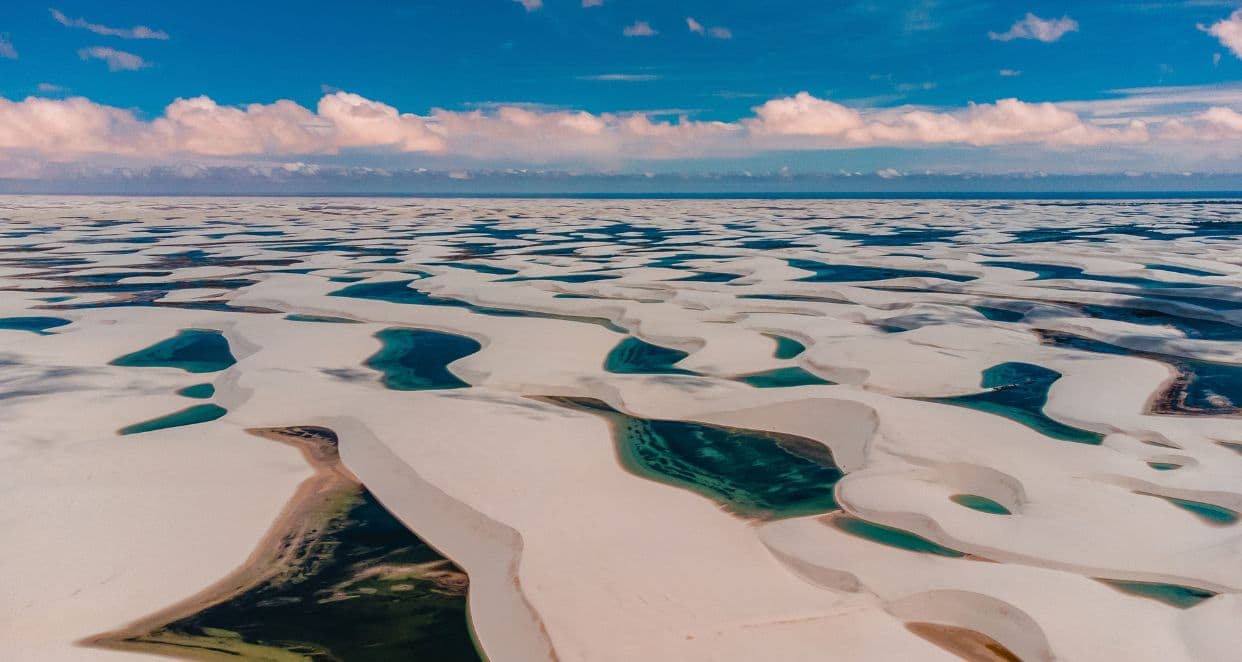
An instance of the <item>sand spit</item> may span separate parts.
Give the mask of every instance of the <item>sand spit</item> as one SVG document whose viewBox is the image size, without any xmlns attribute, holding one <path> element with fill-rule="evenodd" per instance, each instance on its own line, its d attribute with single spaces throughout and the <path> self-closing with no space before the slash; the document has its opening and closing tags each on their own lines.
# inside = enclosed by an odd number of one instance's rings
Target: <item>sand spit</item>
<svg viewBox="0 0 1242 662">
<path fill-rule="evenodd" d="M 149 659 L 149 653 L 260 659 L 286 654 L 364 659 L 344 632 L 387 631 L 373 643 L 411 648 L 442 624 L 399 628 L 356 596 L 429 598 L 437 609 L 461 609 L 462 569 L 469 577 L 469 623 L 489 660 L 751 660 L 764 658 L 1233 661 L 1242 649 L 1242 453 L 1242 273 L 1234 207 L 1210 202 L 760 201 L 73 199 L 0 200 L 0 441 L 0 519 L 11 533 L 0 546 L 0 656 L 15 659 Z M 366 546 L 331 526 L 359 488 L 399 521 L 381 539 L 416 535 L 435 551 L 334 568 L 306 617 L 347 624 L 329 640 L 281 648 L 238 636 L 233 626 L 285 628 L 291 602 L 249 603 L 325 538 Z M 194 362 L 167 343 L 190 330 L 227 342 L 231 361 Z M 213 407 L 214 420 L 147 429 L 192 406 Z M 173 361 L 132 359 L 153 347 L 167 348 Z"/>
</svg>

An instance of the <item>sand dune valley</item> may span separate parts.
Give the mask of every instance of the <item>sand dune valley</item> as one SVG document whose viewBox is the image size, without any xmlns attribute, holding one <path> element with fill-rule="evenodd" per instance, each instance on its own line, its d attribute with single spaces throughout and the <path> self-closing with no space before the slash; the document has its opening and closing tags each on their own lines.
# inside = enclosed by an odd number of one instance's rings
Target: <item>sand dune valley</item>
<svg viewBox="0 0 1242 662">
<path fill-rule="evenodd" d="M 735 200 L 2 197 L 0 202 L 0 660 L 187 660 L 952 660 L 1232 662 L 1242 658 L 1242 219 L 1237 202 L 1174 200 Z"/>
</svg>

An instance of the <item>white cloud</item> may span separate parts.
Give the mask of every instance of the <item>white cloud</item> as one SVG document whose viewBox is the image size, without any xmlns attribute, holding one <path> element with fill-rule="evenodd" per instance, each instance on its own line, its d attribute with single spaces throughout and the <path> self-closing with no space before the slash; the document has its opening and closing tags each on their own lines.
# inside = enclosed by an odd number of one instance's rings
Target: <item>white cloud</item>
<svg viewBox="0 0 1242 662">
<path fill-rule="evenodd" d="M 426 117 L 397 113 L 396 108 L 352 94 L 340 92 L 322 97 L 315 112 L 288 100 L 239 107 L 221 106 L 208 97 L 175 100 L 165 110 L 163 115 L 149 122 L 138 119 L 131 111 L 99 104 L 80 97 L 59 100 L 31 97 L 19 102 L 0 98 L 0 154 L 7 150 L 37 152 L 54 161 L 87 154 L 159 157 L 181 154 L 219 157 L 264 154 L 329 154 L 354 147 L 383 148 L 406 152 L 435 152 L 443 150 L 444 142 Z"/>
<path fill-rule="evenodd" d="M 129 111 L 97 104 L 83 98 L 59 100 L 32 98 L 19 102 L 0 99 L 0 151 L 17 151 L 34 152 L 48 160 L 66 160 L 77 154 L 100 153 L 124 155 L 143 150 L 147 146 L 138 144 L 141 135 L 151 128 L 139 121 Z"/>
<path fill-rule="evenodd" d="M 584 8 L 597 7 L 604 5 L 604 0 L 582 0 L 581 6 Z"/>
<path fill-rule="evenodd" d="M 1006 42 L 1017 39 L 1032 39 L 1047 43 L 1058 41 L 1061 37 L 1070 32 L 1078 31 L 1079 25 L 1075 20 L 1067 16 L 1057 19 L 1043 19 L 1031 13 L 1027 13 L 1025 17 L 1012 25 L 1009 30 L 1003 33 L 988 32 L 989 39 Z"/>
<path fill-rule="evenodd" d="M 270 105 L 254 104 L 241 108 L 220 106 L 206 96 L 187 99 L 178 99 L 168 106 L 163 117 L 152 122 L 147 136 L 154 149 L 211 156 L 224 156 L 253 153 L 286 153 L 297 154 L 323 151 L 324 138 L 319 130 L 312 112 L 290 101 L 279 101 Z"/>
<path fill-rule="evenodd" d="M 59 10 L 52 8 L 50 12 L 55 21 L 67 27 L 85 29 L 97 34 L 108 36 L 113 36 L 125 39 L 140 39 L 169 40 L 169 35 L 165 32 L 142 25 L 138 25 L 131 28 L 116 28 L 89 22 L 83 18 L 77 18 L 71 19 Z"/>
<path fill-rule="evenodd" d="M 1201 114 L 1199 119 L 1211 125 L 1228 131 L 1236 135 L 1242 135 L 1242 114 L 1232 109 L 1221 107 L 1213 107 Z"/>
<path fill-rule="evenodd" d="M 61 86 L 45 82 L 37 84 L 38 91 L 44 93 L 56 93 L 64 91 L 64 88 Z"/>
<path fill-rule="evenodd" d="M 659 33 L 650 26 L 648 22 L 644 21 L 637 21 L 623 29 L 623 35 L 629 37 L 650 37 Z"/>
<path fill-rule="evenodd" d="M 339 92 L 322 97 L 317 108 L 319 118 L 335 129 L 334 148 L 377 146 L 388 146 L 406 152 L 437 151 L 443 148 L 443 140 L 428 125 L 425 118 L 416 115 L 399 113 L 394 107 L 346 92 Z"/>
<path fill-rule="evenodd" d="M 15 47 L 6 35 L 0 35 L 0 58 L 7 59 L 18 59 L 18 54 Z"/>
<path fill-rule="evenodd" d="M 1013 77 L 1020 76 L 1022 72 L 1020 70 L 1010 69 L 1002 69 L 998 72 L 1001 77 Z"/>
<path fill-rule="evenodd" d="M 1036 143 L 1059 145 L 1089 145 L 1116 142 L 1144 142 L 1148 137 L 1145 125 L 1138 121 L 1118 128 L 1100 126 L 1084 121 L 1075 113 L 1050 103 L 1029 103 L 1014 99 L 1003 99 L 991 104 L 972 104 L 965 109 L 945 112 L 920 109 L 890 109 L 874 111 L 865 116 L 860 111 L 801 92 L 794 96 L 769 101 L 755 109 L 757 118 L 748 122 L 751 129 L 755 133 L 832 139 L 839 145 L 912 144 L 933 144 L 952 143 L 984 145 Z"/>
<path fill-rule="evenodd" d="M 542 0 L 513 0 L 520 4 L 529 12 L 536 11 L 542 7 Z"/>
<path fill-rule="evenodd" d="M 880 146 L 913 147 L 954 144 L 990 148 L 1019 145 L 1023 154 L 1039 147 L 1063 151 L 1099 146 L 1126 146 L 1155 154 L 1172 148 L 1242 155 L 1242 113 L 1223 103 L 1141 119 L 1132 116 L 1132 109 L 1147 106 L 1033 103 L 1010 99 L 955 108 L 855 108 L 803 92 L 758 104 L 751 116 L 731 122 L 658 119 L 654 113 L 602 113 L 502 104 L 466 111 L 434 109 L 424 115 L 401 112 L 387 104 L 343 91 L 324 95 L 313 110 L 288 100 L 242 106 L 223 106 L 206 97 L 174 100 L 157 118 L 145 121 L 129 110 L 102 105 L 83 98 L 0 100 L 0 159 L 31 158 L 53 162 L 105 156 L 147 162 L 173 163 L 188 157 L 220 159 L 254 156 L 282 159 L 357 150 L 429 155 L 472 163 L 590 163 L 616 166 L 628 162 L 709 157 L 723 158 L 793 150 L 830 150 Z M 1180 99 L 1192 93 L 1180 90 L 1164 96 Z M 1219 91 L 1214 101 L 1230 98 Z"/>
<path fill-rule="evenodd" d="M 127 71 L 138 70 L 149 65 L 141 56 L 107 47 L 95 46 L 78 50 L 79 58 L 86 60 L 95 59 L 105 61 L 110 71 Z"/>
<path fill-rule="evenodd" d="M 1228 107 L 1213 107 L 1184 120 L 1179 118 L 1168 121 L 1161 128 L 1162 137 L 1173 140 L 1226 141 L 1242 139 L 1242 114 Z"/>
<path fill-rule="evenodd" d="M 1242 58 L 1242 9 L 1237 9 L 1229 17 L 1221 20 L 1209 27 L 1199 24 L 1199 28 L 1215 37 L 1237 57 Z"/>
<path fill-rule="evenodd" d="M 718 26 L 708 28 L 692 17 L 686 17 L 687 26 L 690 32 L 717 39 L 731 39 L 733 35 L 730 29 L 726 27 Z"/>
<path fill-rule="evenodd" d="M 785 135 L 828 136 L 837 137 L 865 126 L 860 112 L 834 102 L 817 98 L 803 91 L 794 96 L 771 100 L 755 108 L 757 118 L 751 121 L 751 128 L 758 133 L 767 133 Z"/>
</svg>

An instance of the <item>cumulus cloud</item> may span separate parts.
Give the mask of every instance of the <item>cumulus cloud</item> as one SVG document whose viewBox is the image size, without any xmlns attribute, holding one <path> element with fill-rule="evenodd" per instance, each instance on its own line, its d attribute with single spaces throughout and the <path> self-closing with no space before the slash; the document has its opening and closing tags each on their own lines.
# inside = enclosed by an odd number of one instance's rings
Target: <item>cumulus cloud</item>
<svg viewBox="0 0 1242 662">
<path fill-rule="evenodd" d="M 513 0 L 520 4 L 529 12 L 536 11 L 542 7 L 542 0 Z"/>
<path fill-rule="evenodd" d="M 151 128 L 143 124 L 129 111 L 98 104 L 83 98 L 56 100 L 30 97 L 19 103 L 0 98 L 0 151 L 32 152 L 51 160 L 63 160 L 79 154 L 92 153 L 130 154 L 147 148 L 138 139 Z"/>
<path fill-rule="evenodd" d="M 125 39 L 138 39 L 169 40 L 169 35 L 165 32 L 142 25 L 138 25 L 130 28 L 117 28 L 90 22 L 83 18 L 70 18 L 56 8 L 49 9 L 54 20 L 62 25 L 67 27 L 84 29 L 97 34 L 107 36 L 113 36 Z"/>
<path fill-rule="evenodd" d="M 212 156 L 222 156 L 252 153 L 307 153 L 322 150 L 314 116 L 310 111 L 290 101 L 279 101 L 270 105 L 254 104 L 242 108 L 222 107 L 206 96 L 187 99 L 179 99 L 168 106 L 163 117 L 153 121 L 148 137 L 155 148 Z"/>
<path fill-rule="evenodd" d="M 755 108 L 756 118 L 750 121 L 751 128 L 758 133 L 790 135 L 841 137 L 864 126 L 864 122 L 859 111 L 828 100 L 820 99 L 802 91 L 795 96 L 771 100 Z"/>
<path fill-rule="evenodd" d="M 602 6 L 605 2 L 602 0 L 582 0 L 581 6 L 585 8 L 596 7 Z"/>
<path fill-rule="evenodd" d="M 18 59 L 18 54 L 15 47 L 6 35 L 0 35 L 0 58 L 7 59 Z"/>
<path fill-rule="evenodd" d="M 1218 142 L 1242 139 L 1242 113 L 1227 107 L 1215 106 L 1186 118 L 1175 118 L 1168 121 L 1161 127 L 1161 137 L 1172 140 L 1192 140 Z"/>
<path fill-rule="evenodd" d="M 1005 33 L 989 32 L 988 37 L 993 40 L 1006 42 L 1017 39 L 1031 39 L 1049 43 L 1057 41 L 1067 33 L 1077 31 L 1079 27 L 1078 22 L 1067 16 L 1057 19 L 1044 19 L 1028 12 L 1024 18 L 1016 22 Z"/>
<path fill-rule="evenodd" d="M 1242 136 L 1242 114 L 1230 108 L 1218 107 L 1214 107 L 1200 114 L 1199 119 L 1212 126 L 1229 132 L 1235 136 Z"/>
<path fill-rule="evenodd" d="M 663 119 L 644 113 L 606 113 L 500 104 L 468 111 L 435 109 L 425 114 L 403 113 L 389 105 L 347 92 L 325 93 L 313 110 L 288 100 L 242 106 L 224 106 L 207 97 L 174 100 L 158 117 L 146 121 L 128 110 L 99 104 L 83 98 L 53 99 L 32 97 L 18 102 L 0 98 L 0 158 L 32 158 L 54 163 L 102 155 L 147 162 L 179 163 L 190 157 L 225 159 L 249 156 L 287 160 L 357 150 L 426 155 L 474 163 L 552 164 L 569 162 L 614 165 L 632 161 L 741 156 L 787 150 L 825 150 L 883 146 L 908 147 L 954 144 L 984 148 L 1013 145 L 1065 149 L 1112 145 L 1196 144 L 1220 149 L 1222 145 L 1242 146 L 1242 113 L 1220 103 L 1182 115 L 1139 118 L 1106 114 L 1107 106 L 1074 111 L 1071 104 L 1029 103 L 1013 98 L 955 108 L 855 108 L 803 92 L 761 103 L 749 117 L 730 122 Z"/>
<path fill-rule="evenodd" d="M 843 145 L 891 144 L 895 145 L 956 143 L 974 145 L 1039 143 L 1057 145 L 1091 145 L 1115 142 L 1143 142 L 1148 138 L 1145 124 L 1137 121 L 1119 127 L 1105 127 L 1086 122 L 1075 113 L 1050 103 L 1029 103 L 1014 99 L 1003 99 L 991 104 L 973 104 L 962 110 L 943 112 L 920 109 L 894 109 L 875 111 L 866 116 L 859 111 L 803 92 L 794 96 L 769 101 L 755 109 L 756 117 L 748 123 L 754 133 L 834 139 Z"/>
<path fill-rule="evenodd" d="M 650 37 L 659 33 L 650 26 L 648 22 L 644 21 L 636 21 L 635 23 L 625 26 L 623 30 L 623 35 L 629 37 Z"/>
<path fill-rule="evenodd" d="M 63 87 L 52 83 L 42 82 L 37 85 L 38 91 L 44 93 L 56 93 L 64 91 Z"/>
<path fill-rule="evenodd" d="M 110 71 L 128 71 L 137 70 L 148 66 L 147 62 L 141 57 L 135 54 L 114 49 L 109 47 L 96 46 L 78 50 L 79 57 L 83 60 L 97 59 L 106 62 Z"/>
<path fill-rule="evenodd" d="M 1204 31 L 1215 37 L 1237 57 L 1242 58 L 1242 9 L 1237 9 L 1230 16 L 1215 23 L 1210 26 L 1198 25 L 1199 29 Z"/>
<path fill-rule="evenodd" d="M 36 152 L 57 161 L 88 154 L 158 157 L 185 154 L 217 157 L 268 154 L 329 154 L 353 147 L 386 148 L 406 152 L 434 152 L 442 150 L 445 144 L 425 117 L 398 113 L 396 108 L 352 94 L 340 92 L 322 97 L 315 112 L 288 100 L 239 107 L 223 106 L 206 97 L 176 100 L 166 108 L 163 115 L 149 122 L 138 119 L 131 111 L 98 104 L 80 97 L 60 100 L 31 97 L 19 102 L 0 98 L 0 151 Z"/>
<path fill-rule="evenodd" d="M 1010 69 L 1002 69 L 998 72 L 1001 77 L 1013 77 L 1020 76 L 1022 72 L 1020 70 Z"/>
<path fill-rule="evenodd" d="M 407 113 L 399 113 L 394 107 L 346 92 L 338 92 L 323 97 L 317 106 L 318 117 L 334 129 L 334 148 L 385 146 L 408 152 L 432 152 L 442 150 L 444 146 L 442 138 L 430 128 L 423 117 Z"/>
</svg>

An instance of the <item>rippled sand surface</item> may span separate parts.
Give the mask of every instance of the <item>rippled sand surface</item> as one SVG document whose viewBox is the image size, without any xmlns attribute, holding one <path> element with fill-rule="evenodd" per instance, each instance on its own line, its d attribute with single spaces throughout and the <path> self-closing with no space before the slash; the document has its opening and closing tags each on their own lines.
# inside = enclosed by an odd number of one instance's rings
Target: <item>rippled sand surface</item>
<svg viewBox="0 0 1242 662">
<path fill-rule="evenodd" d="M 447 659 L 542 660 L 968 659 L 973 660 L 1238 660 L 1242 643 L 1242 206 L 1214 201 L 779 201 L 54 198 L 0 198 L 0 583 L 0 658 L 388 659 L 405 651 Z"/>
</svg>

